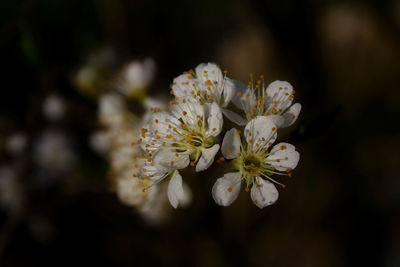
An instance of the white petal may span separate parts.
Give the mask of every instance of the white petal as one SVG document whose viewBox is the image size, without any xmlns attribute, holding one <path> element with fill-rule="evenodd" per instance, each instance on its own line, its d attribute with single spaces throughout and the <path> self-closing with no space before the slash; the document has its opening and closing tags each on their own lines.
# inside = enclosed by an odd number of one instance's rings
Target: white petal
<svg viewBox="0 0 400 267">
<path fill-rule="evenodd" d="M 279 143 L 272 148 L 269 154 L 265 160 L 265 162 L 273 166 L 278 170 L 280 171 L 284 171 L 288 169 L 292 170 L 293 169 L 297 166 L 299 159 L 300 156 L 293 145 L 286 143 Z"/>
<path fill-rule="evenodd" d="M 258 177 L 256 179 L 256 183 L 254 183 L 251 189 L 250 195 L 253 202 L 257 207 L 262 208 L 271 205 L 276 202 L 279 196 L 279 193 L 275 186 L 270 182 L 265 180 Z"/>
<path fill-rule="evenodd" d="M 160 165 L 156 164 L 151 165 L 147 160 L 144 160 L 142 164 L 140 164 L 140 168 L 138 170 L 138 174 L 137 172 L 138 177 L 146 177 L 146 179 L 151 181 L 153 182 L 157 182 L 162 179 L 166 177 L 169 171 L 169 170 L 164 167 Z"/>
<path fill-rule="evenodd" d="M 235 95 L 235 86 L 232 80 L 231 79 L 226 77 L 223 82 L 223 90 L 224 102 L 222 103 L 221 104 L 222 107 L 226 107 Z"/>
<path fill-rule="evenodd" d="M 176 97 L 180 98 L 187 97 L 191 95 L 190 93 L 194 90 L 193 83 L 194 83 L 193 79 L 189 79 L 188 77 L 192 76 L 189 74 L 182 74 L 174 79 L 172 87 L 173 92 Z"/>
<path fill-rule="evenodd" d="M 190 160 L 188 155 L 183 153 L 178 153 L 173 149 L 167 148 L 165 149 L 159 149 L 153 156 L 153 161 L 155 165 L 160 165 L 167 169 L 167 170 L 182 169 L 188 166 Z"/>
<path fill-rule="evenodd" d="M 195 71 L 197 78 L 199 81 L 204 83 L 206 80 L 210 80 L 211 82 L 218 81 L 216 82 L 221 82 L 223 78 L 222 72 L 220 68 L 214 63 L 201 63 L 196 67 Z"/>
<path fill-rule="evenodd" d="M 222 178 L 217 179 L 217 180 L 213 186 L 212 190 L 212 194 L 215 201 L 218 205 L 225 206 L 229 206 L 237 197 L 240 191 L 241 183 L 242 176 L 240 172 L 233 173 L 229 173 L 225 174 Z"/>
<path fill-rule="evenodd" d="M 278 128 L 283 128 L 278 126 L 280 125 L 283 125 L 285 119 L 284 118 L 282 115 L 269 115 L 268 118 L 270 118 L 274 123 L 277 127 Z"/>
<path fill-rule="evenodd" d="M 241 101 L 241 96 L 240 98 L 237 94 L 240 92 L 243 96 L 244 95 L 247 89 L 247 85 L 239 81 L 233 80 L 233 83 L 235 87 L 235 90 L 234 95 L 231 101 L 235 104 L 234 105 L 240 109 L 244 109 L 243 108 Z"/>
<path fill-rule="evenodd" d="M 221 131 L 223 124 L 223 117 L 219 106 L 214 102 L 210 104 L 206 104 L 208 108 L 208 120 L 207 118 L 208 127 L 207 134 L 213 136 L 218 136 Z"/>
<path fill-rule="evenodd" d="M 285 99 L 292 95 L 293 89 L 292 85 L 286 81 L 280 81 L 278 80 L 273 82 L 267 87 L 266 92 L 267 93 L 269 97 L 275 97 L 279 99 L 285 98 Z M 288 93 L 287 95 L 285 94 Z"/>
<path fill-rule="evenodd" d="M 221 151 L 224 157 L 228 159 L 238 158 L 238 153 L 240 153 L 241 142 L 240 137 L 240 132 L 238 135 L 238 131 L 234 128 L 232 128 L 232 129 L 226 132 L 224 139 L 222 143 Z"/>
<path fill-rule="evenodd" d="M 230 110 L 223 108 L 221 108 L 223 114 L 230 120 L 236 124 L 240 126 L 242 126 L 246 125 L 247 121 L 247 120 L 242 117 L 238 114 Z"/>
<path fill-rule="evenodd" d="M 158 143 L 154 143 L 154 145 L 151 145 L 151 141 L 152 141 L 154 137 L 152 133 L 151 132 L 151 123 L 148 124 L 144 125 L 143 125 L 140 130 L 137 131 L 140 138 L 141 139 L 140 146 L 145 152 L 146 150 L 147 149 L 153 151 L 159 147 L 159 145 Z M 144 130 L 146 131 L 142 131 L 142 129 Z"/>
<path fill-rule="evenodd" d="M 150 124 L 150 126 L 149 130 L 154 132 L 156 130 L 162 135 L 166 135 L 170 133 L 171 133 L 172 129 L 169 128 L 168 125 L 176 126 L 181 124 L 182 123 L 169 113 L 165 112 L 159 112 L 152 114 L 149 124 Z"/>
<path fill-rule="evenodd" d="M 265 100 L 265 107 L 270 113 L 276 113 L 280 115 L 283 112 L 290 106 L 293 100 L 294 96 L 294 91 L 292 86 L 288 82 L 284 81 L 279 81 L 279 80 L 271 83 L 266 90 L 268 96 Z M 277 110 L 274 112 L 273 109 Z"/>
<path fill-rule="evenodd" d="M 207 169 L 213 162 L 215 156 L 219 149 L 219 144 L 216 144 L 210 148 L 203 149 L 202 152 L 201 156 L 196 166 L 196 172 L 202 171 Z"/>
<path fill-rule="evenodd" d="M 283 122 L 278 125 L 277 123 L 278 128 L 282 128 L 290 126 L 296 121 L 299 114 L 301 110 L 301 104 L 299 103 L 295 103 L 284 113 L 282 114 Z"/>
<path fill-rule="evenodd" d="M 176 209 L 180 201 L 184 199 L 184 193 L 182 185 L 182 178 L 178 171 L 175 171 L 168 185 L 168 198 L 170 202 L 171 205 Z"/>
<path fill-rule="evenodd" d="M 185 99 L 185 101 L 181 100 L 179 100 L 173 107 L 172 112 L 173 116 L 177 119 L 182 119 L 185 124 L 190 125 L 197 125 L 199 118 L 204 118 L 205 114 L 205 110 L 203 106 L 198 102 L 192 98 Z"/>
<path fill-rule="evenodd" d="M 245 130 L 245 135 L 247 143 L 252 145 L 254 151 L 258 148 L 264 147 L 270 143 L 274 142 L 277 136 L 276 126 L 273 122 L 269 117 L 262 116 L 258 116 L 252 120 L 246 125 Z"/>
</svg>

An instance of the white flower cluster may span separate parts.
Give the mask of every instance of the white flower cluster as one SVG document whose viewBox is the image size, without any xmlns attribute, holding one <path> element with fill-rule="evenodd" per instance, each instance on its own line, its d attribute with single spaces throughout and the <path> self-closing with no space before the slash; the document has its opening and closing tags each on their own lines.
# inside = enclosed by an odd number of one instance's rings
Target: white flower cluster
<svg viewBox="0 0 400 267">
<path fill-rule="evenodd" d="M 157 224 L 167 219 L 168 211 L 167 190 L 166 186 L 160 186 L 148 188 L 148 190 L 143 190 L 151 185 L 151 181 L 137 179 L 135 174 L 139 172 L 139 166 L 143 165 L 142 161 L 144 157 L 143 151 L 137 146 L 131 146 L 132 140 L 136 139 L 138 135 L 138 130 L 143 121 L 151 117 L 153 113 L 160 112 L 160 107 L 168 105 L 156 100 L 148 99 L 145 104 L 147 111 L 141 120 L 134 115 L 128 108 L 124 97 L 115 93 L 109 93 L 101 96 L 99 100 L 99 109 L 98 116 L 101 123 L 104 128 L 100 131 L 94 133 L 90 139 L 90 144 L 99 154 L 106 155 L 110 163 L 110 170 L 109 174 L 113 184 L 113 189 L 117 194 L 120 201 L 127 205 L 135 208 L 144 219 L 153 224 Z M 187 204 L 190 200 L 190 193 L 188 193 L 188 197 L 179 204 L 183 205 Z"/>
<path fill-rule="evenodd" d="M 254 204 L 261 208 L 272 204 L 278 199 L 278 191 L 273 184 L 283 185 L 271 177 L 275 175 L 291 175 L 299 160 L 299 154 L 291 144 L 285 143 L 272 144 L 277 138 L 277 129 L 292 125 L 298 117 L 301 108 L 301 104 L 293 104 L 294 90 L 288 82 L 276 81 L 265 87 L 262 75 L 258 81 L 253 81 L 253 74 L 247 87 L 240 82 L 232 80 L 215 63 L 199 64 L 195 69 L 191 70 L 175 78 L 171 86 L 171 92 L 176 98 L 170 102 L 171 110 L 167 112 L 154 112 L 147 122 L 141 127 L 138 138 L 134 145 L 141 148 L 144 153 L 140 159 L 136 176 L 138 180 L 149 184 L 145 191 L 159 186 L 161 181 L 169 179 L 167 195 L 170 203 L 175 209 L 184 200 L 187 193 L 183 188 L 182 176 L 179 171 L 189 166 L 195 167 L 196 172 L 204 171 L 211 166 L 217 153 L 221 150 L 223 158 L 216 160 L 220 162 L 230 160 L 235 171 L 228 173 L 216 180 L 211 192 L 216 203 L 223 206 L 228 206 L 238 197 L 242 181 Z M 223 134 L 224 116 L 239 126 L 245 126 L 243 130 L 231 129 L 225 133 L 222 145 L 218 144 L 219 135 Z M 238 109 L 234 109 L 230 102 L 234 104 Z"/>
</svg>

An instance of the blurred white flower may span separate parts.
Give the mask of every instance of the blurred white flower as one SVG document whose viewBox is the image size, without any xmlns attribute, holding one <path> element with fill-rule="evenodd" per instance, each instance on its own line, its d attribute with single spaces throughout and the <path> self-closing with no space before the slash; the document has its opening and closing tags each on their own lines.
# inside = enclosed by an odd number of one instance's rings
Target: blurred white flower
<svg viewBox="0 0 400 267">
<path fill-rule="evenodd" d="M 5 208 L 14 209 L 19 209 L 22 203 L 23 197 L 23 191 L 15 170 L 8 166 L 1 166 L 0 169 L 0 205 Z"/>
<path fill-rule="evenodd" d="M 129 97 L 138 97 L 142 96 L 143 91 L 150 85 L 154 78 L 155 72 L 155 64 L 154 60 L 150 58 L 146 58 L 143 62 L 135 60 L 129 63 L 123 70 L 117 82 L 116 86 L 118 91 L 123 94 Z"/>
<path fill-rule="evenodd" d="M 239 193 L 242 180 L 246 185 L 246 192 L 250 191 L 251 186 L 250 196 L 253 201 L 259 208 L 263 208 L 274 203 L 278 199 L 279 193 L 273 183 L 285 186 L 271 178 L 272 174 L 285 175 L 290 175 L 292 170 L 296 167 L 299 160 L 299 154 L 293 145 L 286 143 L 280 143 L 270 148 L 277 137 L 276 126 L 269 117 L 262 116 L 258 116 L 247 124 L 244 131 L 245 140 L 241 143 L 240 132 L 234 128 L 228 131 L 225 136 L 222 145 L 221 151 L 225 158 L 229 159 L 233 159 L 233 166 L 239 172 L 228 173 L 217 180 L 212 189 L 212 194 L 216 203 L 223 206 L 229 206 L 237 197 Z"/>
<path fill-rule="evenodd" d="M 142 120 L 138 120 L 133 114 L 126 109 L 124 99 L 118 95 L 113 94 L 109 94 L 102 97 L 101 104 L 99 106 L 99 117 L 105 127 L 104 129 L 93 134 L 90 139 L 91 147 L 106 156 L 110 164 L 110 178 L 112 179 L 116 193 L 121 202 L 128 206 L 134 207 L 137 212 L 150 224 L 156 225 L 165 221 L 170 213 L 171 209 L 168 204 L 167 191 L 165 184 L 155 184 L 150 179 L 138 178 L 139 168 L 143 168 L 148 162 L 145 157 L 144 152 L 139 145 L 132 145 L 132 141 L 138 140 L 138 128 L 143 124 Z M 151 114 L 160 111 L 160 107 L 165 107 L 166 103 L 154 99 L 145 102 L 146 114 Z M 182 205 L 187 205 L 191 199 L 191 194 L 188 190 L 188 197 L 183 199 Z"/>
<path fill-rule="evenodd" d="M 54 130 L 50 130 L 43 133 L 37 141 L 35 145 L 34 155 L 36 161 L 39 166 L 45 169 L 52 171 L 66 171 L 72 168 L 76 161 L 76 153 L 72 150 L 71 145 L 68 139 L 65 135 L 58 131 Z"/>
<path fill-rule="evenodd" d="M 21 132 L 17 132 L 8 137 L 6 141 L 6 148 L 11 154 L 15 155 L 19 155 L 25 150 L 27 143 L 27 138 L 26 134 Z"/>
<path fill-rule="evenodd" d="M 133 161 L 131 161 L 131 164 L 122 170 L 117 173 L 115 173 L 116 177 L 116 191 L 120 201 L 127 205 L 132 206 L 138 207 L 142 205 L 147 201 L 147 198 L 150 198 L 157 190 L 156 186 L 148 190 L 142 190 L 151 184 L 151 182 L 147 180 L 140 180 L 133 176 L 138 170 Z"/>
<path fill-rule="evenodd" d="M 106 155 L 110 148 L 110 144 L 111 140 L 110 139 L 109 132 L 107 131 L 99 131 L 92 133 L 89 137 L 89 144 L 92 149 L 100 155 Z"/>
<path fill-rule="evenodd" d="M 226 70 L 223 74 L 219 66 L 214 63 L 202 63 L 196 67 L 195 71 L 191 70 L 175 78 L 171 86 L 173 94 L 178 98 L 193 98 L 202 103 L 216 103 L 221 107 L 226 107 L 234 96 L 235 88 L 234 82 L 226 76 Z"/>
<path fill-rule="evenodd" d="M 99 99 L 99 104 L 98 117 L 101 123 L 106 126 L 114 126 L 122 124 L 124 121 L 124 117 L 126 113 L 126 107 L 125 102 L 121 96 L 117 94 L 113 93 L 109 93 L 107 94 L 103 94 Z"/>
<path fill-rule="evenodd" d="M 232 101 L 237 107 L 243 110 L 246 118 L 238 120 L 237 117 L 232 117 L 227 114 L 227 117 L 239 125 L 244 125 L 249 121 L 253 119 L 257 116 L 266 116 L 272 119 L 278 128 L 282 128 L 290 126 L 296 121 L 301 109 L 301 103 L 292 104 L 295 92 L 290 84 L 285 81 L 273 81 L 266 89 L 262 75 L 255 85 L 251 74 L 251 80 L 248 86 L 243 85 L 239 87 L 237 94 Z"/>
<path fill-rule="evenodd" d="M 43 113 L 47 119 L 55 121 L 60 119 L 64 116 L 66 109 L 65 103 L 63 99 L 60 96 L 56 95 L 50 95 L 45 98 L 45 99 L 42 106 L 43 110 Z"/>
<path fill-rule="evenodd" d="M 114 50 L 110 47 L 104 47 L 91 54 L 81 68 L 80 68 L 75 75 L 74 80 L 75 85 L 77 86 L 80 92 L 86 95 L 93 96 L 97 96 L 101 93 L 107 91 L 109 87 L 111 74 L 116 62 L 116 54 Z"/>
</svg>

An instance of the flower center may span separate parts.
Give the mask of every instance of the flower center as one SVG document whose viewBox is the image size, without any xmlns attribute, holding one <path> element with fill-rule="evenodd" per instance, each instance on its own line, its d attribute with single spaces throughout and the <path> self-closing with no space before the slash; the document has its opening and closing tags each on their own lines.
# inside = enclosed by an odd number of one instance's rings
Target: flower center
<svg viewBox="0 0 400 267">
<path fill-rule="evenodd" d="M 254 153 L 250 153 L 252 154 L 245 155 L 242 160 L 242 164 L 243 172 L 248 174 L 249 176 L 253 176 L 258 175 L 259 172 L 262 166 L 262 160 L 260 156 Z"/>
</svg>

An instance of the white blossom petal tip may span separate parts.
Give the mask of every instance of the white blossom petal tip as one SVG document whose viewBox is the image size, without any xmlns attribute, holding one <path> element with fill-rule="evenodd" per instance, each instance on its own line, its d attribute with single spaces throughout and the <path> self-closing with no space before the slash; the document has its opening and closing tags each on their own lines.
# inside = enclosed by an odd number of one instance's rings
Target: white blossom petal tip
<svg viewBox="0 0 400 267">
<path fill-rule="evenodd" d="M 220 147 L 219 144 L 216 144 L 210 148 L 206 148 L 202 150 L 202 152 L 195 169 L 197 173 L 198 172 L 208 169 L 210 167 L 214 160 L 214 158 Z"/>
<path fill-rule="evenodd" d="M 172 207 L 177 208 L 180 201 L 184 200 L 184 193 L 182 183 L 182 178 L 178 171 L 175 171 L 171 178 L 169 183 L 168 186 L 168 198 Z"/>
<path fill-rule="evenodd" d="M 270 182 L 260 178 L 259 177 L 253 185 L 251 189 L 250 195 L 253 202 L 257 207 L 262 208 L 274 204 L 277 200 L 279 196 L 279 193 L 275 186 Z"/>
<path fill-rule="evenodd" d="M 227 206 L 231 205 L 238 195 L 240 190 L 241 184 L 241 172 L 236 172 L 234 173 L 229 173 L 225 174 L 222 178 L 217 179 L 212 189 L 212 195 L 214 199 L 217 204 L 223 206 Z"/>
<path fill-rule="evenodd" d="M 234 128 L 230 129 L 232 130 L 227 131 L 223 140 L 222 144 L 221 151 L 224 157 L 228 159 L 232 159 L 237 157 L 241 150 L 241 148 L 240 131 Z"/>
</svg>

